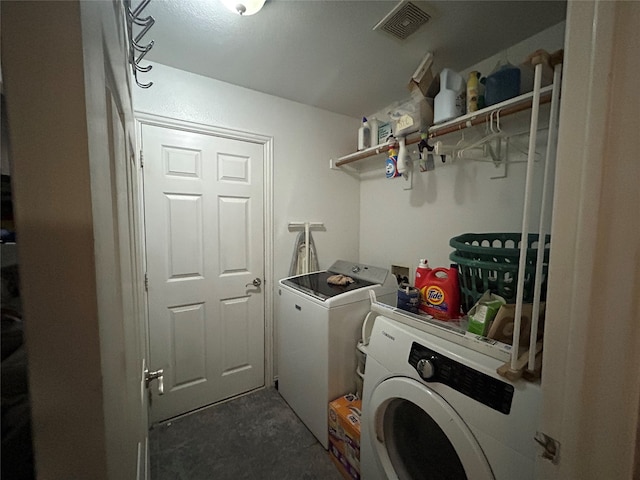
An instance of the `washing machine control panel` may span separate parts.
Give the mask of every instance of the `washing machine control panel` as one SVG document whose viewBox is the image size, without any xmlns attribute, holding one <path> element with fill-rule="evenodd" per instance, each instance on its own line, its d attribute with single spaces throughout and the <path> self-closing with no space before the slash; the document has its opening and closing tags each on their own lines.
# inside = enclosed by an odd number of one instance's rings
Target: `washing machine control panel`
<svg viewBox="0 0 640 480">
<path fill-rule="evenodd" d="M 446 385 L 471 398 L 487 406 L 504 414 L 509 415 L 514 392 L 514 386 L 466 366 L 443 355 L 417 343 L 413 342 L 408 361 L 416 370 L 422 379 L 427 382 L 438 382 Z"/>
</svg>

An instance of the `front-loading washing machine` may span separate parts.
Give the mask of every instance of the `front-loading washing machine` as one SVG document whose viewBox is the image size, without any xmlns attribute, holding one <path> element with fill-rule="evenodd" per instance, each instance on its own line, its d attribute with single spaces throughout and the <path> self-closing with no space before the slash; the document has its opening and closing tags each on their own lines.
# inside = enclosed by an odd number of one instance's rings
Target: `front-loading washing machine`
<svg viewBox="0 0 640 480">
<path fill-rule="evenodd" d="M 534 478 L 536 448 L 534 438 L 538 421 L 541 396 L 540 384 L 523 381 L 511 382 L 499 376 L 495 371 L 504 362 L 383 316 L 377 316 L 371 332 L 364 379 L 361 444 L 362 480 L 411 479 L 525 480 Z"/>
</svg>

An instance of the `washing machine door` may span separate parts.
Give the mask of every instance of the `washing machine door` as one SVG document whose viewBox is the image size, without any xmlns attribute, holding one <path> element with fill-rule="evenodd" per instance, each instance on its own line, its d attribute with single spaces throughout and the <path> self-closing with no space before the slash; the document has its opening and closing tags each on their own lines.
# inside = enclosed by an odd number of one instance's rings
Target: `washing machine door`
<svg viewBox="0 0 640 480">
<path fill-rule="evenodd" d="M 455 410 L 438 394 L 426 386 L 413 379 L 402 377 L 393 377 L 382 382 L 373 391 L 369 405 L 368 426 L 375 456 L 388 479 L 411 480 L 494 480 L 494 476 L 487 460 L 472 432 Z"/>
</svg>

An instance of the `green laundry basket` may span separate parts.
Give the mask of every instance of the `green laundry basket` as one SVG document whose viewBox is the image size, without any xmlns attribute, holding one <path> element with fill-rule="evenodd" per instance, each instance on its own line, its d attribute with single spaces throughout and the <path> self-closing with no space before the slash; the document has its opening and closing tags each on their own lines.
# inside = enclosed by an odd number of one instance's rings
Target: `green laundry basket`
<svg viewBox="0 0 640 480">
<path fill-rule="evenodd" d="M 450 260 L 458 265 L 461 301 L 464 311 L 468 312 L 486 290 L 501 296 L 509 303 L 515 303 L 518 279 L 521 233 L 467 233 L 452 238 L 448 244 L 455 249 L 449 256 Z M 537 234 L 529 234 L 524 277 L 524 289 L 523 298 L 525 303 L 533 302 L 535 273 L 539 243 Z M 545 238 L 541 299 L 545 300 L 550 241 L 550 234 Z"/>
</svg>

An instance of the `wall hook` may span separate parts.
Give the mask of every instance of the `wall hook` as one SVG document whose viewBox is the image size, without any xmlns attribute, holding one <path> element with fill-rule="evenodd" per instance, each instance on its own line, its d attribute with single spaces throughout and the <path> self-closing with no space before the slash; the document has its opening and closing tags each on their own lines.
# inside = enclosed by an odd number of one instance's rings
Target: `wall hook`
<svg viewBox="0 0 640 480">
<path fill-rule="evenodd" d="M 129 60 L 135 81 L 138 86 L 145 89 L 152 86 L 154 82 L 144 83 L 140 82 L 138 78 L 138 72 L 147 73 L 152 69 L 152 65 L 141 66 L 140 63 L 148 52 L 153 48 L 154 44 L 153 40 L 143 47 L 141 41 L 155 23 L 155 19 L 151 15 L 141 19 L 142 13 L 149 4 L 151 0 L 142 0 L 135 9 L 131 10 L 131 4 L 130 0 L 126 0 L 125 4 L 127 12 L 127 30 L 129 38 Z M 133 37 L 133 24 L 143 28 Z M 140 53 L 136 58 L 136 52 Z"/>
</svg>

